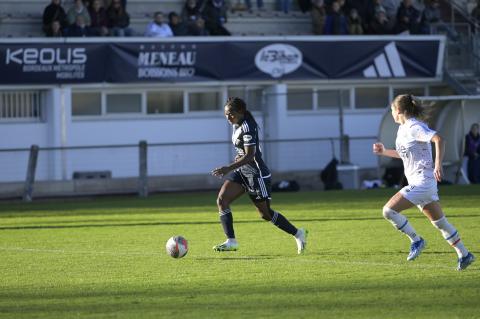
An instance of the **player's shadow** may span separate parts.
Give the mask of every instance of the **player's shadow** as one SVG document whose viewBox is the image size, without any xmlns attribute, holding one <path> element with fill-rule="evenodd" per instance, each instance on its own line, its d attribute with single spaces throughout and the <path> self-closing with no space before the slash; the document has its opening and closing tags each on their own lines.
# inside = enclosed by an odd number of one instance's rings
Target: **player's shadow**
<svg viewBox="0 0 480 319">
<path fill-rule="evenodd" d="M 94 220 L 78 220 L 73 222 L 80 224 L 73 225 L 67 224 L 45 225 L 28 225 L 6 226 L 0 226 L 0 231 L 16 230 L 43 229 L 57 229 L 80 228 L 90 228 L 113 227 L 133 227 L 144 226 L 148 227 L 153 226 L 178 225 L 217 225 L 218 221 L 209 220 L 181 221 L 164 221 L 160 222 L 152 221 L 125 223 L 120 222 L 116 223 L 109 219 L 108 222 L 98 220 L 93 224 Z M 338 217 L 334 218 L 320 217 L 318 218 L 304 218 L 298 219 L 292 218 L 291 221 L 296 222 L 331 222 L 354 221 L 376 221 L 383 220 L 383 217 Z M 234 223 L 238 224 L 263 223 L 265 222 L 260 219 L 256 219 L 254 220 L 239 220 Z M 480 218 L 480 215 L 476 214 L 464 214 L 460 215 L 452 215 L 452 218 Z M 409 219 L 424 219 L 424 216 L 410 216 Z"/>
<path fill-rule="evenodd" d="M 235 261 L 244 260 L 269 260 L 278 258 L 281 255 L 256 255 L 254 256 L 235 256 L 237 257 L 232 256 L 228 256 L 216 258 L 214 259 L 227 260 Z M 200 260 L 212 260 L 212 257 L 195 257 L 195 259 Z"/>
</svg>

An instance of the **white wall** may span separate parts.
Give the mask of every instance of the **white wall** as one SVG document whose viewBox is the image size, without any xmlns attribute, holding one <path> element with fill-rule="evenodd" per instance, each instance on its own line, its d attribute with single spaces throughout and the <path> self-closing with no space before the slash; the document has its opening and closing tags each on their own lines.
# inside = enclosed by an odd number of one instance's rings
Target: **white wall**
<svg viewBox="0 0 480 319">
<path fill-rule="evenodd" d="M 339 129 L 339 114 L 333 111 L 330 112 L 321 111 L 317 112 L 289 112 L 287 119 L 288 125 L 282 130 L 280 138 L 285 139 L 320 138 L 332 138 L 333 140 L 301 142 L 291 143 L 282 143 L 281 148 L 284 155 L 279 164 L 278 170 L 303 170 L 323 168 L 333 157 L 340 158 L 339 152 L 340 148 L 338 138 L 340 134 Z M 377 158 L 371 153 L 371 145 L 375 140 L 383 113 L 382 109 L 370 111 L 358 110 L 356 111 L 347 111 L 344 115 L 344 133 L 351 138 L 350 144 L 350 161 L 353 163 L 362 167 L 377 167 Z M 371 138 L 357 140 L 355 137 L 369 137 Z"/>
<path fill-rule="evenodd" d="M 34 143 L 42 147 L 56 146 L 117 145 L 133 144 L 133 147 L 94 149 L 81 149 L 58 151 L 40 151 L 36 180 L 71 179 L 74 172 L 107 170 L 112 172 L 112 177 L 129 177 L 138 175 L 138 141 L 145 140 L 149 144 L 148 153 L 148 175 L 155 176 L 198 174 L 208 174 L 215 167 L 226 164 L 233 159 L 233 148 L 230 141 L 231 130 L 221 111 L 205 114 L 190 114 L 163 117 L 151 116 L 124 118 L 101 117 L 88 119 L 71 118 L 70 88 L 54 88 L 47 95 L 48 107 L 44 123 L 13 123 L 0 125 L 0 149 L 11 148 L 27 148 Z M 299 112 L 288 112 L 286 106 L 286 95 L 279 94 L 277 99 L 264 109 L 265 113 L 256 113 L 255 116 L 261 127 L 262 140 L 268 139 L 279 140 L 314 138 L 339 138 L 339 122 L 337 113 L 333 111 Z M 263 146 L 266 160 L 273 171 L 312 170 L 321 170 L 334 155 L 339 159 L 339 148 L 338 141 L 323 140 L 303 142 L 281 142 Z M 352 138 L 360 136 L 376 136 L 383 111 L 350 110 L 345 112 L 345 133 Z M 0 182 L 25 180 L 28 152 L 12 153 L 0 152 L 0 166 L 6 168 L 0 176 Z M 352 140 L 350 144 L 351 161 L 362 167 L 373 167 L 377 165 L 376 159 L 371 153 L 371 144 L 375 139 Z M 164 146 L 150 145 L 157 143 L 188 143 L 192 145 Z M 273 85 L 270 90 L 282 93 L 285 89 L 285 85 Z M 224 140 L 224 144 L 193 144 L 197 142 L 215 142 Z M 267 122 L 263 123 L 264 116 Z"/>
</svg>

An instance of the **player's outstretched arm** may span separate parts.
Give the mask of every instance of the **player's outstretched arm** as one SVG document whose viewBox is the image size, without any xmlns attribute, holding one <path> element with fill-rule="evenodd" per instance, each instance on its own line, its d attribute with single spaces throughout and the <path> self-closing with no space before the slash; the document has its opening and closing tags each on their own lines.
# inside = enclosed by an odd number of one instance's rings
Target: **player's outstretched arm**
<svg viewBox="0 0 480 319">
<path fill-rule="evenodd" d="M 234 162 L 226 166 L 216 168 L 211 172 L 213 176 L 221 177 L 234 170 L 254 160 L 256 149 L 255 145 L 250 145 L 252 146 L 246 146 L 245 149 L 245 155 L 238 157 L 239 156 L 236 157 Z"/>
<path fill-rule="evenodd" d="M 434 175 L 437 181 L 439 182 L 442 180 L 443 176 L 443 169 L 442 164 L 445 151 L 445 141 L 440 135 L 436 134 L 432 137 L 431 142 L 435 143 L 435 158 Z"/>
<path fill-rule="evenodd" d="M 393 149 L 386 149 L 383 144 L 383 143 L 378 142 L 373 144 L 373 153 L 377 155 L 379 155 L 396 158 L 400 158 L 397 151 Z"/>
</svg>

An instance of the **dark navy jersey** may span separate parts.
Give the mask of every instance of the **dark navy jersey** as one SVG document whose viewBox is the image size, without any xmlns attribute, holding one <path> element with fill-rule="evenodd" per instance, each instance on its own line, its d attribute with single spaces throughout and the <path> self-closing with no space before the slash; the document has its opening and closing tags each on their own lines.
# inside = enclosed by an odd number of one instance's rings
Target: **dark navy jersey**
<svg viewBox="0 0 480 319">
<path fill-rule="evenodd" d="M 244 165 L 239 168 L 242 173 L 248 175 L 259 175 L 262 177 L 270 177 L 270 172 L 263 160 L 258 135 L 258 126 L 252 118 L 246 118 L 239 124 L 233 125 L 232 142 L 238 155 L 242 156 L 245 155 L 245 146 L 255 146 L 256 150 L 255 153 L 254 160 Z"/>
</svg>

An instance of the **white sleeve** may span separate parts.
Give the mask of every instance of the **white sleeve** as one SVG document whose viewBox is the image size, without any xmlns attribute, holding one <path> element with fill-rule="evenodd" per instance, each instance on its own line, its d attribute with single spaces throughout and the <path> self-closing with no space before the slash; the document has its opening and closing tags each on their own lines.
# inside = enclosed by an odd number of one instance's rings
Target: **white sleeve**
<svg viewBox="0 0 480 319">
<path fill-rule="evenodd" d="M 430 142 L 433 137 L 436 133 L 436 131 L 430 129 L 426 124 L 422 123 L 417 123 L 413 125 L 412 124 L 411 131 L 413 136 L 416 141 L 425 142 Z"/>
</svg>

